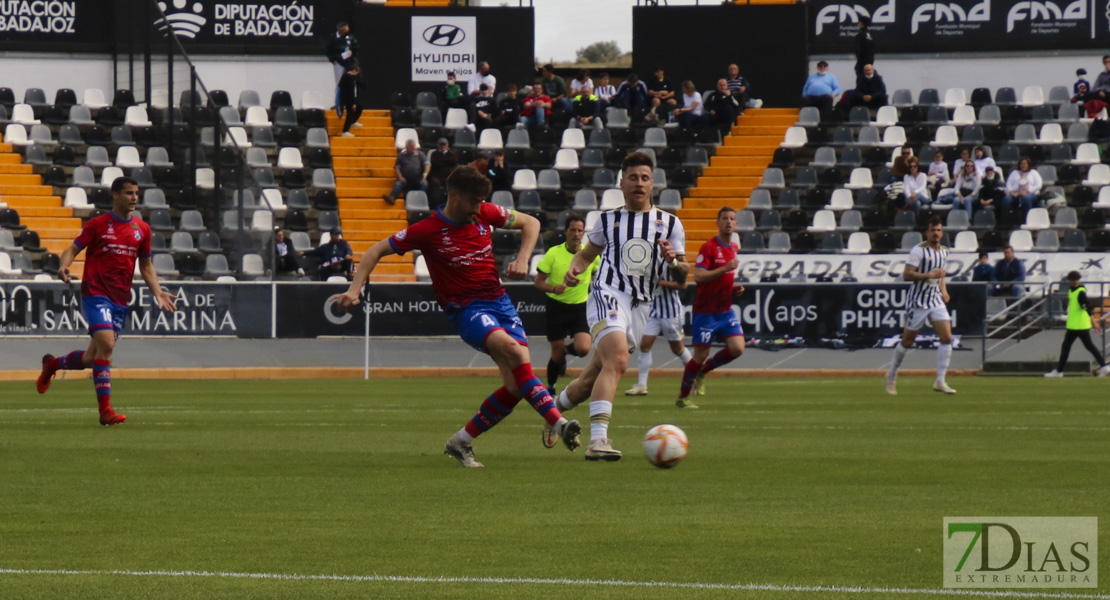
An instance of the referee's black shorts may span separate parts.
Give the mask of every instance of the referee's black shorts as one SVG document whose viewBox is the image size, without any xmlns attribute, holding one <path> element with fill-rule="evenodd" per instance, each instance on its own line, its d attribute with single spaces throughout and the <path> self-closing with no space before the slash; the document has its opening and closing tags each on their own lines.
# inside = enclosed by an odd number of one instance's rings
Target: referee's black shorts
<svg viewBox="0 0 1110 600">
<path fill-rule="evenodd" d="M 546 300 L 546 335 L 548 341 L 554 341 L 563 340 L 568 337 L 572 337 L 578 333 L 589 333 L 589 328 L 586 317 L 586 303 L 574 304 L 567 304 L 553 299 L 548 296 Z"/>
</svg>

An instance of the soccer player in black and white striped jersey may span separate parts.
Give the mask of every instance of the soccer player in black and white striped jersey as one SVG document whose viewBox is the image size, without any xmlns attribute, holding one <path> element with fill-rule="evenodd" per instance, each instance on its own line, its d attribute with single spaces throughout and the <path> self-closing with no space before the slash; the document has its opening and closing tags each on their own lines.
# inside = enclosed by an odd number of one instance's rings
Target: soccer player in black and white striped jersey
<svg viewBox="0 0 1110 600">
<path fill-rule="evenodd" d="M 955 394 L 956 390 L 948 386 L 945 379 L 952 352 L 952 337 L 951 318 L 945 306 L 950 299 L 945 282 L 948 248 L 940 244 L 943 233 L 943 223 L 939 217 L 934 216 L 929 220 L 925 241 L 912 249 L 904 269 L 903 279 L 912 283 L 906 298 L 905 324 L 902 339 L 895 349 L 889 371 L 886 376 L 886 392 L 891 395 L 897 395 L 896 384 L 897 372 L 905 357 L 915 341 L 919 330 L 928 322 L 936 332 L 939 339 L 937 359 L 937 376 L 932 390 L 948 394 Z"/>
<path fill-rule="evenodd" d="M 668 341 L 671 351 L 686 364 L 692 357 L 692 353 L 684 344 L 683 316 L 684 308 L 681 298 L 681 291 L 686 289 L 688 283 L 674 281 L 669 268 L 664 268 L 652 303 L 644 334 L 640 341 L 640 352 L 638 362 L 638 383 L 624 393 L 630 396 L 642 396 L 648 394 L 648 377 L 653 362 L 652 349 L 656 338 L 661 335 Z"/>
<path fill-rule="evenodd" d="M 621 452 L 613 448 L 608 437 L 608 428 L 617 386 L 628 366 L 631 349 L 635 348 L 644 331 L 651 303 L 663 268 L 669 268 L 675 281 L 684 281 L 690 268 L 685 259 L 685 233 L 680 220 L 674 215 L 658 210 L 651 205 L 654 163 L 648 155 L 636 152 L 627 156 L 622 164 L 621 188 L 625 199 L 624 208 L 603 212 L 587 236 L 587 242 L 576 255 L 563 280 L 567 286 L 578 285 L 579 277 L 598 255 L 602 260 L 592 282 L 587 303 L 587 318 L 596 349 L 588 364 L 576 380 L 567 385 L 559 394 L 557 405 L 568 410 L 589 399 L 591 440 L 586 453 L 586 460 L 620 461 Z"/>
</svg>

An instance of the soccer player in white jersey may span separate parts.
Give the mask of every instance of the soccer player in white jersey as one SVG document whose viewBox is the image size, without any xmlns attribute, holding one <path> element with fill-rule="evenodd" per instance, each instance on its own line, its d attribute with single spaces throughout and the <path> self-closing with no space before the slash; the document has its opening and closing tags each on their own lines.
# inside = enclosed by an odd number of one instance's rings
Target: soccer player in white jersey
<svg viewBox="0 0 1110 600">
<path fill-rule="evenodd" d="M 588 461 L 618 461 L 622 452 L 613 448 L 607 434 L 615 395 L 620 380 L 628 366 L 630 353 L 642 336 L 663 265 L 667 265 L 675 281 L 683 281 L 690 271 L 685 259 L 685 233 L 680 220 L 675 216 L 657 209 L 651 205 L 654 163 L 648 155 L 636 152 L 627 156 L 622 164 L 621 186 L 626 205 L 620 209 L 603 212 L 587 236 L 587 242 L 576 255 L 563 279 L 567 286 L 573 286 L 598 255 L 602 260 L 594 276 L 587 302 L 587 317 L 596 350 L 580 375 L 560 392 L 557 405 L 568 410 L 589 399 L 591 441 L 585 454 Z M 544 439 L 548 440 L 552 428 L 545 426 Z"/>
<path fill-rule="evenodd" d="M 648 394 L 648 384 L 649 372 L 653 364 L 652 349 L 656 338 L 661 335 L 666 339 L 672 352 L 686 364 L 692 357 L 692 353 L 684 344 L 682 291 L 686 289 L 687 281 L 674 281 L 669 268 L 664 268 L 652 303 L 644 334 L 640 341 L 640 352 L 638 362 L 638 379 L 636 384 L 624 393 L 629 396 L 643 396 Z"/>
<path fill-rule="evenodd" d="M 891 395 L 897 395 L 896 384 L 897 372 L 905 357 L 915 341 L 919 330 L 928 322 L 936 332 L 940 342 L 937 357 L 937 376 L 932 390 L 954 395 L 957 391 L 948 386 L 945 379 L 952 352 L 952 337 L 951 318 L 945 306 L 950 299 L 945 282 L 948 248 L 940 244 L 943 233 L 943 224 L 939 217 L 934 216 L 929 220 L 925 241 L 912 249 L 904 269 L 903 279 L 912 283 L 907 296 L 905 324 L 901 342 L 896 346 L 886 380 L 886 392 Z"/>
</svg>

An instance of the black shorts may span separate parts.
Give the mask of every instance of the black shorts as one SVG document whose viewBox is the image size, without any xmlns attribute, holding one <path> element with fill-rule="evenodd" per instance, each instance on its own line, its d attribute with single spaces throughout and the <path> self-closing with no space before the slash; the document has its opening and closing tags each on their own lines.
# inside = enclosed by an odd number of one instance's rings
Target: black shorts
<svg viewBox="0 0 1110 600">
<path fill-rule="evenodd" d="M 586 317 L 586 303 L 576 304 L 568 304 L 546 297 L 546 333 L 548 341 L 554 341 L 563 340 L 568 337 L 572 337 L 578 333 L 589 333 L 589 328 Z"/>
</svg>

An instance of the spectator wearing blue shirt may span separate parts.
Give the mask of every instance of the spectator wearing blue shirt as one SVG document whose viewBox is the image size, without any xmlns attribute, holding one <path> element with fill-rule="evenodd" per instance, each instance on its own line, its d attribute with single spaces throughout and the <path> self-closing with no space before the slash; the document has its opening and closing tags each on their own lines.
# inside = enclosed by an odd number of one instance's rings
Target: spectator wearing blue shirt
<svg viewBox="0 0 1110 600">
<path fill-rule="evenodd" d="M 989 262 L 989 253 L 985 251 L 980 251 L 977 265 L 972 269 L 972 282 L 993 282 L 994 268 Z"/>
<path fill-rule="evenodd" d="M 1025 281 L 1026 275 L 1026 270 L 1022 261 L 1015 257 L 1013 246 L 1007 246 L 1003 248 L 1004 258 L 996 263 L 994 270 L 994 281 L 1000 284 L 995 286 L 993 294 L 997 296 L 1022 296 L 1024 292 L 1024 286 L 1019 284 Z"/>
<path fill-rule="evenodd" d="M 321 262 L 319 272 L 320 281 L 326 281 L 330 275 L 340 275 L 350 279 L 353 257 L 351 247 L 342 237 L 342 231 L 338 228 L 333 228 L 330 233 L 330 241 L 312 250 L 298 252 L 298 256 L 310 256 L 320 258 Z"/>
<path fill-rule="evenodd" d="M 841 94 L 841 88 L 834 75 L 828 73 L 828 63 L 823 60 L 817 63 L 817 73 L 809 76 L 802 90 L 802 106 L 816 106 L 822 111 L 822 119 L 827 118 L 827 114 L 831 111 L 836 98 Z"/>
</svg>

